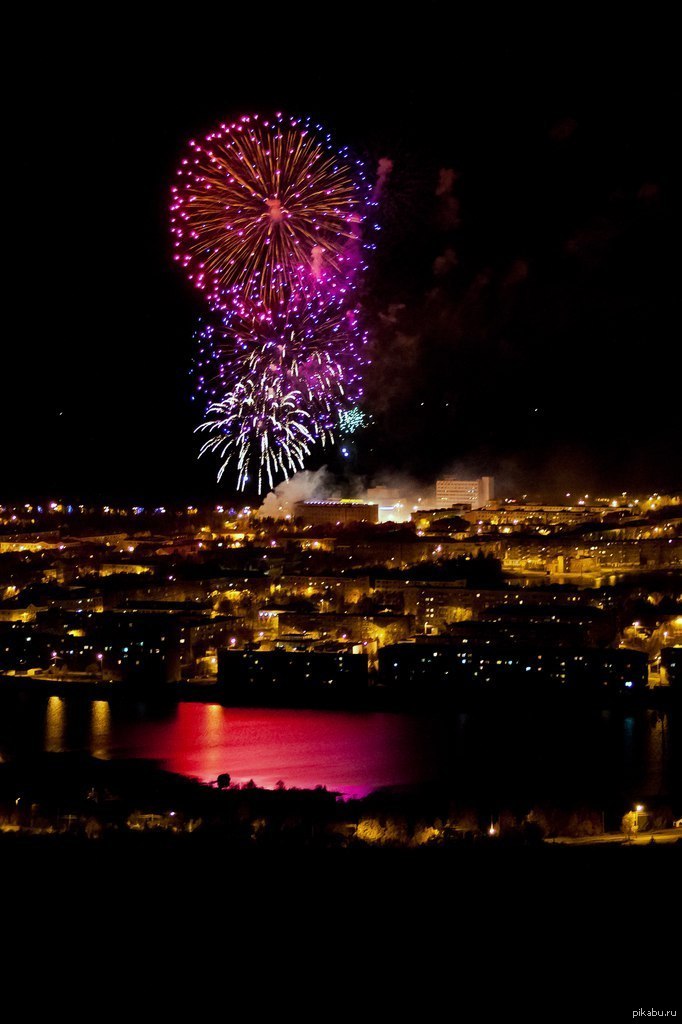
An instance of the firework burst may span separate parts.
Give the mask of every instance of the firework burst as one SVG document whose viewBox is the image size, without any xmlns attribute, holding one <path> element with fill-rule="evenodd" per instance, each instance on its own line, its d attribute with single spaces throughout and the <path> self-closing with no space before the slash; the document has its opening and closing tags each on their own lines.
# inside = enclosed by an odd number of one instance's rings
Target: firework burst
<svg viewBox="0 0 682 1024">
<path fill-rule="evenodd" d="M 278 315 L 258 315 L 247 318 L 226 316 L 218 329 L 207 323 L 198 334 L 200 346 L 196 372 L 198 394 L 209 401 L 206 421 L 197 429 L 211 435 L 203 445 L 200 454 L 215 453 L 221 461 L 219 478 L 232 461 L 237 465 L 238 487 L 243 490 L 249 480 L 256 480 L 259 494 L 266 479 L 271 488 L 277 475 L 287 476 L 301 467 L 313 444 L 334 444 L 341 414 L 353 407 L 362 396 L 361 373 L 365 335 L 359 331 L 355 312 L 338 308 L 321 321 L 316 303 L 306 303 L 301 308 L 280 310 Z"/>
<path fill-rule="evenodd" d="M 286 290 L 310 293 L 320 288 L 333 290 L 351 279 L 362 260 L 361 226 L 372 203 L 364 167 L 344 149 L 336 151 L 328 134 L 309 120 L 277 115 L 271 119 L 247 115 L 231 125 L 223 124 L 200 141 L 189 142 L 189 152 L 178 169 L 178 181 L 172 190 L 171 221 L 175 258 L 215 310 L 227 308 L 230 293 L 236 286 L 246 297 L 257 297 L 269 306 L 282 299 Z"/>
<path fill-rule="evenodd" d="M 260 494 L 266 479 L 270 488 L 274 486 L 274 479 L 281 474 L 286 478 L 304 466 L 304 460 L 318 438 L 325 444 L 326 433 L 306 406 L 304 391 L 291 376 L 283 374 L 279 366 L 265 363 L 256 369 L 257 359 L 255 353 L 245 375 L 222 400 L 209 406 L 207 415 L 212 416 L 197 428 L 199 432 L 208 432 L 211 436 L 201 445 L 200 456 L 211 451 L 220 459 L 219 481 L 230 463 L 236 464 L 238 488 L 243 490 L 254 474 Z"/>
<path fill-rule="evenodd" d="M 359 326 L 356 292 L 357 273 L 365 267 L 364 251 L 375 247 L 361 239 L 364 222 L 373 213 L 380 187 L 372 188 L 361 162 L 334 148 L 329 135 L 309 120 L 277 115 L 273 117 L 247 116 L 232 124 L 223 124 L 200 141 L 191 141 L 172 190 L 171 221 L 175 260 L 208 301 L 212 317 L 197 331 L 196 388 L 207 412 L 198 430 L 205 436 L 199 455 L 211 453 L 219 457 L 219 481 L 229 466 L 236 469 L 238 489 L 254 481 L 259 491 L 302 468 L 314 445 L 333 445 L 339 432 L 348 432 L 359 415 L 366 336 Z"/>
<path fill-rule="evenodd" d="M 316 392 L 326 389 L 331 397 L 343 398 L 343 404 L 358 402 L 362 396 L 362 370 L 365 364 L 366 333 L 360 330 L 357 308 L 347 309 L 339 299 L 324 301 L 318 296 L 301 302 L 294 297 L 273 309 L 267 309 L 261 304 L 245 305 L 242 301 L 218 320 L 214 319 L 203 324 L 195 336 L 198 342 L 198 352 L 195 365 L 196 388 L 199 395 L 209 402 L 220 400 L 228 388 L 237 383 L 258 360 L 267 359 L 285 374 L 309 382 Z"/>
</svg>

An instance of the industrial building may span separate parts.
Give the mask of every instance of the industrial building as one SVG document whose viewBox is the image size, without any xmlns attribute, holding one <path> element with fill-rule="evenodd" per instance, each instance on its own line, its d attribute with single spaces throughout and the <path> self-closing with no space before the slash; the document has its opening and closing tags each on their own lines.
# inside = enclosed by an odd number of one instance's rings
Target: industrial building
<svg viewBox="0 0 682 1024">
<path fill-rule="evenodd" d="M 365 523 L 376 524 L 378 520 L 378 504 L 351 499 L 302 501 L 296 502 L 294 506 L 294 518 L 303 520 L 306 525 L 332 525 L 341 526 L 356 523 Z"/>
</svg>

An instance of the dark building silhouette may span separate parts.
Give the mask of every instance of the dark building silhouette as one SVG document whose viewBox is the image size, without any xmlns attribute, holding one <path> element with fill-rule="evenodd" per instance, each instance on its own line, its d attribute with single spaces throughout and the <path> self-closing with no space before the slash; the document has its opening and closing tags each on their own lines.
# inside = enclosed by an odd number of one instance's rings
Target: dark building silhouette
<svg viewBox="0 0 682 1024">
<path fill-rule="evenodd" d="M 221 650 L 218 657 L 218 684 L 225 696 L 242 696 L 250 693 L 279 694 L 293 696 L 320 693 L 338 692 L 351 694 L 361 692 L 368 684 L 368 658 L 363 654 L 331 653 L 327 652 L 243 651 Z"/>
<path fill-rule="evenodd" d="M 471 689 L 475 690 L 529 688 L 547 690 L 561 689 L 597 691 L 607 688 L 611 691 L 641 690 L 647 686 L 647 655 L 636 651 L 608 649 L 505 646 L 498 644 L 455 642 L 447 643 L 403 643 L 385 647 L 379 652 L 380 679 L 383 684 L 402 691 Z"/>
</svg>

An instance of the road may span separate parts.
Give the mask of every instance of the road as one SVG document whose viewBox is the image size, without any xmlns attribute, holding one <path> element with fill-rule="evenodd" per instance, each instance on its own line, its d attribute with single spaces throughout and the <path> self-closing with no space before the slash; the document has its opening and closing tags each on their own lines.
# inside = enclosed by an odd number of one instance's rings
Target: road
<svg viewBox="0 0 682 1024">
<path fill-rule="evenodd" d="M 572 845 L 586 845 L 619 844 L 631 846 L 641 846 L 651 844 L 652 836 L 656 844 L 668 844 L 680 841 L 682 845 L 682 829 L 671 828 L 639 833 L 636 837 L 628 837 L 620 833 L 606 833 L 602 835 L 581 838 L 561 837 L 545 840 L 549 843 Z"/>
</svg>

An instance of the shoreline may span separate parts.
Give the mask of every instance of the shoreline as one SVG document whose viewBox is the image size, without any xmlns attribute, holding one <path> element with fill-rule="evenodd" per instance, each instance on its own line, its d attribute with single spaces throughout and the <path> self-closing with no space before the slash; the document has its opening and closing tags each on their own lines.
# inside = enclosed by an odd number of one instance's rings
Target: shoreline
<svg viewBox="0 0 682 1024">
<path fill-rule="evenodd" d="M 532 709 L 555 707 L 621 711 L 625 712 L 638 710 L 667 711 L 679 704 L 679 695 L 669 687 L 658 687 L 626 694 L 591 691 L 541 692 L 530 690 L 464 690 L 454 694 L 428 692 L 408 694 L 387 690 L 378 686 L 353 694 L 325 693 L 305 694 L 288 692 L 280 695 L 264 690 L 235 691 L 227 692 L 216 683 L 170 683 L 154 687 L 134 688 L 114 681 L 49 679 L 26 676 L 9 676 L 0 674 L 0 693 L 26 694 L 30 696 L 80 698 L 84 700 L 108 700 L 173 704 L 188 703 L 218 704 L 227 707 L 286 708 L 299 710 L 419 712 L 431 710 Z"/>
</svg>

